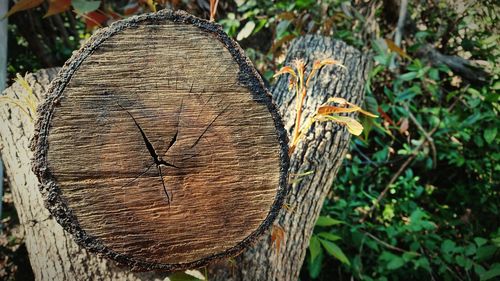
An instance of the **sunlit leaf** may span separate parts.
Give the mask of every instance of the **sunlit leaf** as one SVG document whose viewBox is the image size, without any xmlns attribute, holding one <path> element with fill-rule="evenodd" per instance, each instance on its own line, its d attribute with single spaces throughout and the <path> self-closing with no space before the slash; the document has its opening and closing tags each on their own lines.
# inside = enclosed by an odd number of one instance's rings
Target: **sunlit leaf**
<svg viewBox="0 0 500 281">
<path fill-rule="evenodd" d="M 153 0 L 147 0 L 145 1 L 147 5 L 150 10 L 150 11 L 155 12 L 156 12 L 156 8 L 155 4 Z"/>
<path fill-rule="evenodd" d="M 357 121 L 354 119 L 350 117 L 340 116 L 331 115 L 329 116 L 325 116 L 329 119 L 346 126 L 349 132 L 354 135 L 358 136 L 362 133 L 363 129 L 362 125 Z"/>
<path fill-rule="evenodd" d="M 71 6 L 71 0 L 50 0 L 49 2 L 49 6 L 47 12 L 44 16 L 44 18 L 67 11 Z"/>
<path fill-rule="evenodd" d="M 378 115 L 376 115 L 370 112 L 366 111 L 361 108 L 358 109 L 358 110 L 361 114 L 374 118 L 378 118 Z"/>
<path fill-rule="evenodd" d="M 238 34 L 236 39 L 239 41 L 240 41 L 250 36 L 252 33 L 255 27 L 256 26 L 254 21 L 248 21 Z"/>
<path fill-rule="evenodd" d="M 389 39 L 385 39 L 387 46 L 392 52 L 395 52 L 402 57 L 403 57 L 409 60 L 411 60 L 413 59 L 400 48 L 391 40 Z"/>
<path fill-rule="evenodd" d="M 6 14 L 1 17 L 4 18 L 5 18 L 10 16 L 15 13 L 33 8 L 34 8 L 40 5 L 45 1 L 42 0 L 21 0 L 17 2 L 12 7 Z"/>
<path fill-rule="evenodd" d="M 378 116 L 362 109 L 362 108 L 352 103 L 348 102 L 345 102 L 352 107 L 357 109 L 357 111 L 358 111 L 362 114 L 370 117 L 377 118 Z"/>
<path fill-rule="evenodd" d="M 333 59 L 325 59 L 323 60 L 319 60 L 314 62 L 313 67 L 314 70 L 319 69 L 326 65 L 337 65 L 345 69 L 348 69 L 338 61 Z"/>
<path fill-rule="evenodd" d="M 288 66 L 283 66 L 278 72 L 273 75 L 274 78 L 281 75 L 286 73 L 291 74 L 295 79 L 297 76 L 295 72 L 292 68 Z"/>
<path fill-rule="evenodd" d="M 329 98 L 326 102 L 327 103 L 336 103 L 340 105 L 348 104 L 346 103 L 348 102 L 344 99 L 339 97 L 333 97 Z"/>
<path fill-rule="evenodd" d="M 77 0 L 72 0 L 71 3 L 74 8 L 78 13 L 82 14 L 86 14 L 92 12 L 96 10 L 100 7 L 101 2 L 99 1 L 95 1 Z"/>
</svg>

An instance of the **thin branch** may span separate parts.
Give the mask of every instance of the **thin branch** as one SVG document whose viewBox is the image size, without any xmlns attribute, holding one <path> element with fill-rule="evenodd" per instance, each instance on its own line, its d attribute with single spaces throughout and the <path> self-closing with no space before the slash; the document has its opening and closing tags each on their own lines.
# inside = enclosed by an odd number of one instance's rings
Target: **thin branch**
<svg viewBox="0 0 500 281">
<path fill-rule="evenodd" d="M 410 119 L 422 133 L 426 139 L 431 148 L 432 152 L 433 166 L 434 169 L 436 166 L 437 156 L 437 152 L 433 138 L 429 134 L 422 126 L 408 108 L 408 106 L 405 106 L 405 108 L 409 114 Z"/>
<path fill-rule="evenodd" d="M 402 0 L 401 3 L 400 8 L 399 17 L 395 33 L 394 42 L 396 46 L 400 47 L 403 35 L 404 27 L 405 22 L 407 13 L 408 1 L 406 0 Z M 392 55 L 391 62 L 389 68 L 392 71 L 396 69 L 395 55 Z"/>
<path fill-rule="evenodd" d="M 380 244 L 389 249 L 400 252 L 404 253 L 406 252 L 410 252 L 404 249 L 391 245 L 384 241 L 378 238 L 369 232 L 361 231 L 363 233 L 371 238 Z M 422 254 L 415 252 L 411 252 L 413 253 L 415 253 L 415 255 L 419 256 Z"/>
</svg>

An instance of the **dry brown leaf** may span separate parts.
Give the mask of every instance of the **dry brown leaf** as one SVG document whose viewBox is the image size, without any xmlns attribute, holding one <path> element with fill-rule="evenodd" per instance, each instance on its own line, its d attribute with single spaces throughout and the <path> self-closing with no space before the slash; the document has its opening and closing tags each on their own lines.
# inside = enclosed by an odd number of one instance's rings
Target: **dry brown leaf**
<svg viewBox="0 0 500 281">
<path fill-rule="evenodd" d="M 2 18 L 6 18 L 15 13 L 33 8 L 34 8 L 40 5 L 45 1 L 43 0 L 21 0 L 17 2 L 12 7 Z"/>
</svg>

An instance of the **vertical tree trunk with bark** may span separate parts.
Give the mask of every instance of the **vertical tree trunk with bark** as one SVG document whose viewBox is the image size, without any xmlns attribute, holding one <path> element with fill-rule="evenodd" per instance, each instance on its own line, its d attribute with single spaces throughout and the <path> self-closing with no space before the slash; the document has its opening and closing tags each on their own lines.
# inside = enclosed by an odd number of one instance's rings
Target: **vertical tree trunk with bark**
<svg viewBox="0 0 500 281">
<path fill-rule="evenodd" d="M 297 147 L 291 158 L 289 173 L 291 177 L 288 196 L 285 200 L 291 210 L 283 207 L 276 222 L 285 230 L 284 243 L 278 251 L 271 243 L 271 233 L 269 233 L 252 248 L 241 255 L 231 264 L 219 264 L 211 268 L 216 277 L 210 280 L 297 280 L 306 254 L 313 228 L 322 208 L 323 202 L 333 183 L 349 145 L 350 136 L 346 128 L 329 122 L 315 124 Z M 324 67 L 312 82 L 305 103 L 302 122 L 315 112 L 317 107 L 333 96 L 344 98 L 357 105 L 362 105 L 365 85 L 371 66 L 371 60 L 352 47 L 342 42 L 319 36 L 305 36 L 293 42 L 287 54 L 287 65 L 295 58 L 301 58 L 311 65 L 316 60 L 331 58 L 339 61 L 346 66 L 347 71 L 337 67 Z M 288 91 L 288 77 L 281 77 L 273 89 L 273 98 L 280 109 L 285 127 L 291 136 L 296 112 L 294 94 Z M 294 179 L 294 175 L 311 171 L 310 175 Z"/>
<path fill-rule="evenodd" d="M 135 273 L 126 268 L 119 268 L 113 262 L 90 253 L 78 246 L 70 235 L 49 215 L 38 189 L 39 182 L 31 169 L 31 162 L 33 154 L 29 148 L 29 143 L 34 133 L 34 111 L 25 112 L 11 103 L 1 103 L 0 108 L 0 137 L 2 148 L 1 152 L 12 189 L 16 207 L 25 230 L 25 241 L 30 257 L 30 261 L 37 280 L 163 280 L 167 274 L 150 273 Z M 285 229 L 285 243 L 278 252 L 270 241 L 270 233 L 265 234 L 253 247 L 236 258 L 236 263 L 219 263 L 211 266 L 209 280 L 297 280 L 313 228 L 322 206 L 324 198 L 330 189 L 349 144 L 350 136 L 344 127 L 331 123 L 315 124 L 299 144 L 291 160 L 290 174 L 314 171 L 311 175 L 304 177 L 297 183 L 291 185 L 287 201 L 293 211 L 285 209 L 281 211 L 277 223 Z M 310 63 L 317 59 L 332 58 L 338 60 L 347 67 L 347 71 L 332 67 L 325 67 L 312 82 L 304 110 L 304 121 L 321 104 L 329 97 L 335 96 L 342 97 L 359 105 L 363 99 L 364 87 L 370 67 L 370 61 L 356 50 L 340 42 L 317 36 L 306 36 L 295 41 L 290 48 L 287 61 L 290 62 L 294 58 L 303 58 Z M 288 92 L 287 78 L 281 78 L 273 90 L 274 98 L 281 111 L 288 132 L 292 132 L 295 107 L 293 94 Z M 48 84 L 56 75 L 55 68 L 28 75 L 26 79 L 37 98 L 37 102 L 42 100 Z M 3 94 L 13 97 L 25 96 L 26 89 L 20 83 L 16 83 Z"/>
</svg>

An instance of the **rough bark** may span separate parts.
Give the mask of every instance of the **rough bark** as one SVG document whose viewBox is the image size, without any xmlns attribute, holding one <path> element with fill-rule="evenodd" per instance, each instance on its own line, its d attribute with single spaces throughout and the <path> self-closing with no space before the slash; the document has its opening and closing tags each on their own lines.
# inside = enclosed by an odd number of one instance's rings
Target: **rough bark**
<svg viewBox="0 0 500 281">
<path fill-rule="evenodd" d="M 285 229 L 285 243 L 278 253 L 271 243 L 269 232 L 252 248 L 238 257 L 235 262 L 221 263 L 211 266 L 209 280 L 297 280 L 306 252 L 310 236 L 326 195 L 330 189 L 349 143 L 350 137 L 345 128 L 331 123 L 322 123 L 314 126 L 304 140 L 300 142 L 292 157 L 290 174 L 314 170 L 314 174 L 301 178 L 301 181 L 291 186 L 287 201 L 293 211 L 284 209 L 280 212 L 277 223 Z M 29 138 L 33 136 L 33 124 L 29 117 L 16 107 L 1 105 L 0 109 L 2 152 L 21 222 L 25 226 L 27 248 L 30 256 L 30 260 L 37 280 L 147 280 L 164 279 L 160 276 L 149 273 L 131 273 L 129 269 L 119 268 L 111 261 L 96 256 L 77 246 L 73 239 L 49 214 L 37 189 L 38 181 L 31 169 L 30 162 L 33 156 L 28 147 Z M 324 68 L 312 83 L 304 112 L 304 119 L 330 96 L 341 96 L 357 104 L 362 104 L 365 83 L 370 67 L 370 60 L 351 47 L 337 41 L 322 37 L 306 36 L 295 41 L 288 53 L 288 63 L 294 58 L 304 58 L 311 62 L 316 59 L 333 58 L 341 61 L 349 70 L 345 72 L 338 68 L 328 67 Z M 278 82 L 273 91 L 275 100 L 279 106 L 288 132 L 293 131 L 293 117 L 295 109 L 292 95 L 287 91 L 287 80 L 284 76 Z M 41 101 L 41 94 L 46 90 L 48 82 L 55 77 L 56 70 L 43 70 L 36 74 L 28 76 L 27 80 Z M 16 84 L 7 90 L 6 94 L 11 95 L 24 91 L 20 84 Z"/>
<path fill-rule="evenodd" d="M 38 110 L 37 132 L 33 145 L 36 150 L 34 168 L 42 184 L 41 189 L 50 212 L 67 231 L 73 234 L 79 244 L 138 270 L 162 269 L 171 271 L 203 266 L 212 260 L 230 257 L 240 252 L 270 226 L 282 204 L 286 186 L 288 166 L 287 139 L 280 117 L 260 77 L 237 44 L 226 35 L 220 26 L 182 12 L 164 10 L 159 13 L 144 15 L 117 22 L 99 31 L 65 64 L 58 77 L 51 85 L 48 96 Z"/>
<path fill-rule="evenodd" d="M 291 182 L 297 182 L 289 186 L 289 192 L 285 202 L 292 208 L 283 208 L 278 217 L 277 222 L 285 231 L 284 245 L 278 251 L 271 243 L 271 235 L 270 231 L 254 247 L 238 256 L 234 262 L 224 264 L 220 263 L 211 267 L 212 280 L 297 280 L 315 223 L 320 213 L 325 197 L 330 190 L 349 144 L 350 135 L 344 127 L 328 122 L 314 125 L 305 138 L 298 146 L 291 158 L 290 168 Z M 333 67 L 325 67 L 315 79 L 308 93 L 303 114 L 304 121 L 321 104 L 333 96 L 342 97 L 358 105 L 362 104 L 366 80 L 371 67 L 371 60 L 353 48 L 341 42 L 324 37 L 314 36 L 305 36 L 293 42 L 286 57 L 288 63 L 295 58 L 302 58 L 311 64 L 314 60 L 330 58 L 338 60 L 347 67 L 347 71 Z M 295 111 L 294 95 L 288 92 L 288 77 L 282 77 L 273 89 L 273 97 L 280 109 L 286 129 L 291 135 L 293 128 Z M 315 172 L 297 181 L 292 175 L 311 171 Z"/>
<path fill-rule="evenodd" d="M 0 39 L 1 37 L 0 44 L 0 91 L 4 90 L 6 85 L 7 71 L 7 48 L 8 28 L 7 30 L 8 24 L 8 19 L 3 17 L 0 21 Z M 0 1 L 0 15 L 7 13 L 8 7 L 8 1 Z"/>
</svg>

